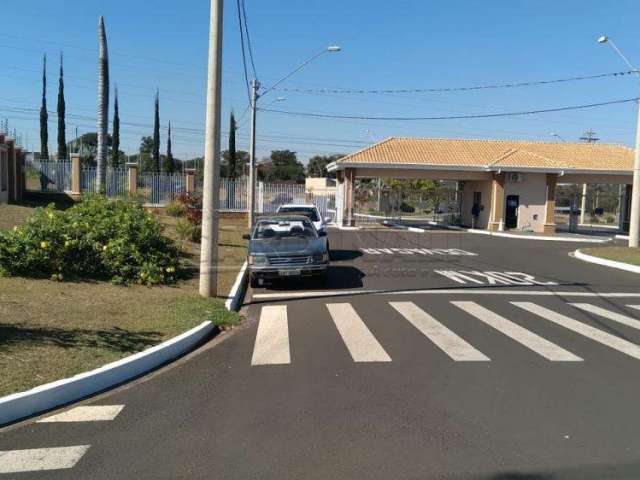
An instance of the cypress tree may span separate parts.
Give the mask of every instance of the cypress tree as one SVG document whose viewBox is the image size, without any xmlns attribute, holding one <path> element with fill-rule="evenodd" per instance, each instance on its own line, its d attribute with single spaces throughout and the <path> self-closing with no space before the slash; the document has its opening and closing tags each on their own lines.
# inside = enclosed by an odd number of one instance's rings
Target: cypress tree
<svg viewBox="0 0 640 480">
<path fill-rule="evenodd" d="M 45 53 L 43 63 L 43 80 L 42 103 L 40 114 L 40 138 L 41 142 L 40 157 L 43 160 L 48 160 L 49 156 L 48 147 L 48 117 L 46 97 L 46 55 Z"/>
<path fill-rule="evenodd" d="M 99 46 L 98 93 L 97 116 L 97 148 L 96 161 L 97 165 L 96 186 L 97 193 L 103 193 L 105 189 L 106 173 L 106 166 L 108 159 L 108 119 L 109 97 L 109 66 L 108 49 L 104 18 L 100 17 L 98 26 Z"/>
<path fill-rule="evenodd" d="M 236 133 L 237 127 L 234 113 L 232 110 L 230 117 L 229 146 L 228 144 L 229 155 L 228 164 L 229 171 L 228 176 L 232 179 L 236 178 L 237 162 L 236 137 Z"/>
<path fill-rule="evenodd" d="M 159 103 L 159 92 L 157 92 L 155 102 L 154 128 L 153 137 L 153 146 L 152 157 L 154 169 L 155 172 L 160 172 L 160 126 Z"/>
<path fill-rule="evenodd" d="M 114 113 L 113 123 L 112 144 L 112 153 L 111 164 L 113 168 L 118 168 L 121 166 L 120 163 L 119 151 L 120 147 L 120 129 L 119 108 L 118 91 L 116 86 L 115 90 Z"/>
<path fill-rule="evenodd" d="M 164 169 L 165 173 L 170 174 L 174 173 L 175 169 L 174 159 L 173 156 L 172 151 L 171 128 L 171 124 L 169 121 L 168 131 L 167 152 L 164 164 Z"/>
<path fill-rule="evenodd" d="M 66 125 L 65 121 L 66 107 L 64 93 L 64 83 L 63 60 L 63 55 L 61 52 L 60 61 L 59 86 L 57 110 L 58 118 L 58 161 L 64 161 L 67 157 L 66 132 Z"/>
</svg>

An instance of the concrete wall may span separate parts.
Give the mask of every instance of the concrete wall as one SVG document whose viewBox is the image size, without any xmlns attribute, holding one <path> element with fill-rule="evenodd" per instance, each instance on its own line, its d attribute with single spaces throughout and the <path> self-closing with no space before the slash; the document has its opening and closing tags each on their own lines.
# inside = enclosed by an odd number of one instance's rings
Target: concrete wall
<svg viewBox="0 0 640 480">
<path fill-rule="evenodd" d="M 510 182 L 508 173 L 505 188 L 505 200 L 507 195 L 519 195 L 520 199 L 520 204 L 518 214 L 518 230 L 532 230 L 536 232 L 542 232 L 545 221 L 546 205 L 546 174 L 530 173 L 519 174 L 522 180 L 517 183 Z"/>
<path fill-rule="evenodd" d="M 474 192 L 481 192 L 481 205 L 484 206 L 480 214 L 476 228 L 483 229 L 487 229 L 491 207 L 491 181 L 465 181 L 462 193 L 462 209 L 461 213 L 463 225 L 470 226 L 472 225 L 472 216 L 471 212 L 473 203 Z"/>
</svg>

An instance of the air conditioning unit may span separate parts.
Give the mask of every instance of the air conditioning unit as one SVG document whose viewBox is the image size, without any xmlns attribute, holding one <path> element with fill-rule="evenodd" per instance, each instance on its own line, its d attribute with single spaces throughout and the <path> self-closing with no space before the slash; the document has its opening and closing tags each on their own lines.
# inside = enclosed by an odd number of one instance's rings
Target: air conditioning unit
<svg viewBox="0 0 640 480">
<path fill-rule="evenodd" d="M 518 173 L 512 172 L 514 173 L 508 173 L 507 175 L 507 179 L 508 183 L 519 183 L 523 181 L 524 177 L 522 173 Z"/>
</svg>

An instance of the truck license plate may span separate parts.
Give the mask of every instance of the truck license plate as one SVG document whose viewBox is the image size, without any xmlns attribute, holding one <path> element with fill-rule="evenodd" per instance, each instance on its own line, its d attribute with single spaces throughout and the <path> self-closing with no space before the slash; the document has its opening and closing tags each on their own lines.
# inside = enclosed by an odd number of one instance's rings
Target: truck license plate
<svg viewBox="0 0 640 480">
<path fill-rule="evenodd" d="M 300 276 L 301 274 L 301 270 L 280 270 L 279 273 L 280 276 Z"/>
</svg>

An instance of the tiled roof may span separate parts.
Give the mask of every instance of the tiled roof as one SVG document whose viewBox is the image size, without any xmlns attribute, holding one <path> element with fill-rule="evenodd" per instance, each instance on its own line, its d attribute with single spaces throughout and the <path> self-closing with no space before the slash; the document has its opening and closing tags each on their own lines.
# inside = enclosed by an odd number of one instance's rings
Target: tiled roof
<svg viewBox="0 0 640 480">
<path fill-rule="evenodd" d="M 390 138 L 382 142 L 340 159 L 336 164 L 374 164 L 397 166 L 407 165 L 488 169 L 510 168 L 519 169 L 607 171 L 633 171 L 634 151 L 624 146 L 607 144 L 565 143 L 553 142 L 549 143 L 520 141 L 417 138 Z"/>
</svg>

